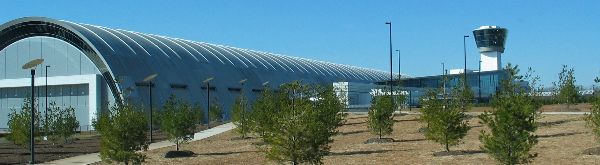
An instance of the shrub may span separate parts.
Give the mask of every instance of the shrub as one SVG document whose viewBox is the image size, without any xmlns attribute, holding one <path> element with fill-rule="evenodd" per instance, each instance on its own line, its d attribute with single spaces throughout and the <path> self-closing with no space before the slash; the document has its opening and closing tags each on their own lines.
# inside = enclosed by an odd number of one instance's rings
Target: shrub
<svg viewBox="0 0 600 165">
<path fill-rule="evenodd" d="M 53 142 L 60 138 L 66 143 L 68 143 L 69 138 L 76 133 L 76 129 L 80 126 L 78 121 L 77 121 L 75 113 L 75 109 L 71 107 L 65 108 L 61 108 L 57 106 L 55 102 L 51 102 L 49 107 L 47 111 L 48 118 L 44 122 L 46 131 L 46 135 L 48 135 Z"/>
<path fill-rule="evenodd" d="M 31 135 L 31 116 L 32 110 L 31 105 L 31 98 L 24 98 L 20 112 L 15 109 L 11 109 L 12 112 L 9 115 L 7 124 L 11 133 L 9 139 L 13 140 L 14 143 L 23 147 L 30 149 L 30 137 L 36 135 Z M 40 124 L 39 115 L 35 115 L 34 120 L 34 130 L 40 131 Z M 32 111 L 35 113 L 35 114 L 39 114 L 39 111 L 36 109 Z"/>
<path fill-rule="evenodd" d="M 561 103 L 566 104 L 567 108 L 568 109 L 569 109 L 571 105 L 578 102 L 580 98 L 578 93 L 579 89 L 575 84 L 576 82 L 574 75 L 574 70 L 573 68 L 569 69 L 567 69 L 567 65 L 563 65 L 563 67 L 560 73 L 559 74 L 559 80 L 557 85 L 555 82 L 555 86 L 557 86 L 558 101 Z"/>
<path fill-rule="evenodd" d="M 259 135 L 268 146 L 264 149 L 267 153 L 267 158 L 281 162 L 288 161 L 294 164 L 302 163 L 306 162 L 314 164 L 321 164 L 321 158 L 329 153 L 330 144 L 333 140 L 330 138 L 337 133 L 336 128 L 342 124 L 343 120 L 343 105 L 330 88 L 310 87 L 306 85 L 302 85 L 297 81 L 292 83 L 282 85 L 277 93 L 272 93 L 266 89 L 253 107 L 253 113 L 257 116 L 266 117 L 267 119 L 257 120 L 255 130 L 259 130 Z M 256 108 L 266 108 L 264 109 L 254 109 Z"/>
<path fill-rule="evenodd" d="M 391 134 L 393 130 L 393 123 L 394 125 L 393 116 L 394 108 L 393 102 L 390 95 L 380 95 L 378 96 L 374 96 L 371 102 L 371 106 L 368 112 L 368 122 L 367 120 L 369 130 L 374 134 L 378 135 L 381 140 L 382 136 Z"/>
<path fill-rule="evenodd" d="M 198 119 L 197 111 L 196 111 L 188 104 L 180 99 L 178 99 L 175 95 L 171 95 L 168 99 L 163 106 L 163 111 L 160 116 L 161 116 L 160 120 L 161 130 L 167 134 L 169 141 L 176 143 L 176 150 L 179 151 L 179 145 L 186 142 L 190 140 L 194 137 L 195 125 Z"/>
<path fill-rule="evenodd" d="M 148 125 L 145 113 L 143 112 L 141 108 L 130 103 L 123 103 L 120 105 L 116 104 L 111 107 L 109 111 L 104 111 L 100 113 L 97 119 L 92 122 L 94 127 L 102 137 L 100 145 L 100 156 L 103 161 L 110 162 L 112 161 L 123 162 L 128 165 L 131 161 L 136 164 L 144 161 L 146 155 L 144 155 L 135 151 L 147 150 L 148 146 L 148 140 L 146 134 L 148 131 Z"/>
<path fill-rule="evenodd" d="M 523 77 L 518 75 L 519 70 L 517 66 L 513 67 L 510 64 L 506 67 L 507 77 L 501 81 L 502 88 L 494 97 L 492 101 L 492 107 L 496 110 L 491 113 L 486 112 L 480 116 L 481 121 L 490 128 L 490 132 L 485 131 L 481 131 L 479 138 L 483 144 L 482 149 L 503 164 L 513 164 L 530 162 L 537 154 L 529 154 L 530 149 L 538 142 L 537 137 L 534 133 L 537 128 L 536 119 L 538 116 L 538 109 L 542 106 L 535 101 L 519 84 Z"/>
<path fill-rule="evenodd" d="M 450 151 L 448 146 L 453 146 L 459 144 L 460 140 L 465 137 L 470 128 L 467 121 L 467 115 L 463 112 L 467 111 L 460 108 L 468 107 L 470 106 L 464 106 L 465 102 L 460 101 L 466 99 L 460 97 L 469 96 L 463 94 L 460 88 L 464 88 L 458 84 L 452 94 L 449 98 L 445 94 L 441 94 L 440 90 L 438 89 L 429 90 L 422 100 L 423 104 L 422 112 L 420 120 L 426 123 L 427 130 L 425 133 L 426 138 L 437 142 L 445 146 L 446 151 Z"/>
<path fill-rule="evenodd" d="M 210 110 L 209 114 L 210 118 L 209 124 L 214 121 L 215 122 L 222 122 L 223 120 L 223 111 L 221 107 L 221 106 L 218 101 L 214 100 L 210 105 L 209 110 L 210 108 Z"/>
<path fill-rule="evenodd" d="M 236 126 L 235 131 L 243 138 L 245 138 L 248 133 L 249 133 L 251 128 L 250 125 L 251 120 L 250 113 L 248 110 L 247 99 L 245 98 L 243 93 L 240 93 L 240 94 L 236 99 L 233 105 L 232 110 L 232 118 L 231 118 L 234 125 Z"/>
</svg>

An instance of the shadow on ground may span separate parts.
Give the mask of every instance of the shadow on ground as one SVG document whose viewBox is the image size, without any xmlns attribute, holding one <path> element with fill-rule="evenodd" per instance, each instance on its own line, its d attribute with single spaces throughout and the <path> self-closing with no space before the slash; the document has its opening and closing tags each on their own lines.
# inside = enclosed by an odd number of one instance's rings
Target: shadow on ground
<svg viewBox="0 0 600 165">
<path fill-rule="evenodd" d="M 237 152 L 222 152 L 206 153 L 200 153 L 195 155 L 199 155 L 212 156 L 219 155 L 229 155 L 234 154 L 251 153 L 256 153 L 261 151 L 239 151 Z"/>
<path fill-rule="evenodd" d="M 552 138 L 556 137 L 569 136 L 573 135 L 582 134 L 586 132 L 573 132 L 571 133 L 559 133 L 555 134 L 543 135 L 538 135 L 539 138 Z"/>
<path fill-rule="evenodd" d="M 445 151 L 435 152 L 432 154 L 436 157 L 447 156 L 455 156 L 466 155 L 470 155 L 484 153 L 484 151 L 480 150 L 460 150 L 456 151 Z"/>
<path fill-rule="evenodd" d="M 370 131 L 364 130 L 359 130 L 357 131 L 343 132 L 339 132 L 338 136 L 339 135 L 348 135 L 361 133 L 368 132 Z"/>
<path fill-rule="evenodd" d="M 579 120 L 580 119 L 575 118 L 571 118 L 571 119 L 560 120 L 556 121 L 542 122 L 538 122 L 537 124 L 541 127 L 545 127 L 558 125 Z"/>
<path fill-rule="evenodd" d="M 363 155 L 370 154 L 383 153 L 395 151 L 409 151 L 407 150 L 376 150 L 372 151 L 354 151 L 336 152 L 332 152 L 331 151 L 330 156 L 340 156 L 357 155 Z"/>
</svg>

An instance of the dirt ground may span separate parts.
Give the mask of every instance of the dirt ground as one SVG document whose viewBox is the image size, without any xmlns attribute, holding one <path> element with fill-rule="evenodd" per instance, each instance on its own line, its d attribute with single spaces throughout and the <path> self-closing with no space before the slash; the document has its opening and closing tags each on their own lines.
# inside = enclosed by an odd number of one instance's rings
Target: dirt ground
<svg viewBox="0 0 600 165">
<path fill-rule="evenodd" d="M 472 127 L 463 143 L 450 148 L 451 150 L 460 151 L 459 154 L 444 156 L 436 156 L 432 154 L 444 150 L 442 145 L 425 139 L 418 129 L 422 126 L 418 121 L 418 115 L 396 116 L 393 134 L 386 137 L 393 138 L 394 142 L 382 144 L 363 144 L 367 140 L 376 136 L 367 131 L 366 122 L 367 115 L 349 115 L 345 124 L 339 128 L 340 135 L 334 137 L 334 141 L 331 148 L 331 155 L 324 158 L 324 164 L 495 164 L 497 163 L 480 149 L 481 144 L 478 139 L 479 132 L 486 127 L 479 123 L 479 118 L 472 118 L 469 122 Z M 584 154 L 584 150 L 600 146 L 594 139 L 590 129 L 586 127 L 582 115 L 544 115 L 539 119 L 540 127 L 536 133 L 539 137 L 539 143 L 533 148 L 532 153 L 537 153 L 538 157 L 534 159 L 533 164 L 597 164 L 600 160 L 600 156 Z M 163 159 L 165 152 L 176 149 L 172 147 L 168 147 L 145 152 L 148 158 L 144 164 L 171 164 L 175 165 L 190 164 L 276 164 L 278 163 L 266 160 L 263 153 L 253 144 L 259 142 L 257 138 L 239 140 L 232 130 L 203 140 L 182 145 L 180 149 L 194 151 L 197 155 L 192 157 Z"/>
<path fill-rule="evenodd" d="M 591 104 L 587 103 L 577 103 L 579 104 L 570 105 L 568 109 L 566 105 L 555 104 L 549 105 L 544 105 L 540 108 L 540 112 L 589 112 L 592 108 Z M 472 107 L 470 111 L 471 112 L 478 112 L 490 111 L 494 110 L 490 107 Z M 412 108 L 411 111 L 417 111 L 421 108 Z M 406 109 L 402 109 L 402 111 L 409 111 L 409 109 L 405 108 Z"/>
</svg>

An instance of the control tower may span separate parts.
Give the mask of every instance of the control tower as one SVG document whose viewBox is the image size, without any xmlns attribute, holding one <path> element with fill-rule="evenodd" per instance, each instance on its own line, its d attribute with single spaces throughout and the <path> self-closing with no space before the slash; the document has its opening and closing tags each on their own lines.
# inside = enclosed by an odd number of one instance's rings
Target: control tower
<svg viewBox="0 0 600 165">
<path fill-rule="evenodd" d="M 492 71 L 502 69 L 501 56 L 505 49 L 505 43 L 507 35 L 507 29 L 496 26 L 482 26 L 472 32 L 477 46 L 480 52 L 481 68 L 482 72 L 488 71 Z"/>
</svg>

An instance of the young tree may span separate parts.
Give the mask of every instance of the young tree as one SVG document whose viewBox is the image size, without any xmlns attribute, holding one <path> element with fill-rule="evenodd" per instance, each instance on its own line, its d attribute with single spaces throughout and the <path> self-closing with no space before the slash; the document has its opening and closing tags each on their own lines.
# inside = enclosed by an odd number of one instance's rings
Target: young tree
<svg viewBox="0 0 600 165">
<path fill-rule="evenodd" d="M 76 133 L 76 129 L 80 126 L 78 121 L 77 121 L 75 113 L 75 109 L 71 107 L 65 108 L 63 109 L 56 107 L 55 111 L 51 111 L 54 113 L 52 115 L 54 120 L 51 125 L 51 132 L 52 132 L 59 137 L 64 140 L 65 144 L 66 143 L 70 142 L 68 141 L 71 136 Z"/>
<path fill-rule="evenodd" d="M 449 97 L 439 89 L 434 89 L 427 91 L 427 93 L 422 99 L 423 107 L 421 111 L 421 121 L 426 123 L 427 132 L 425 134 L 426 138 L 437 142 L 445 146 L 446 151 L 450 151 L 448 146 L 453 146 L 459 144 L 460 140 L 465 137 L 470 128 L 468 125 L 467 116 L 464 112 L 469 109 L 464 110 L 461 108 L 469 108 L 470 102 L 466 102 L 464 97 L 469 95 L 464 93 L 464 87 L 459 84 L 454 89 Z"/>
<path fill-rule="evenodd" d="M 367 121 L 369 130 L 374 134 L 378 135 L 379 139 L 382 139 L 382 136 L 391 134 L 393 130 L 393 123 L 394 125 L 393 117 L 394 107 L 392 99 L 391 101 L 391 96 L 386 94 L 382 95 L 376 94 L 372 99 L 368 114 L 368 119 Z"/>
<path fill-rule="evenodd" d="M 275 95 L 273 91 L 266 86 L 252 106 L 252 110 L 250 115 L 251 117 L 251 126 L 252 132 L 258 134 L 258 136 L 263 137 L 269 136 L 269 130 L 274 129 L 271 127 L 275 124 L 274 118 L 272 118 L 273 114 L 277 113 L 275 102 Z"/>
<path fill-rule="evenodd" d="M 492 107 L 496 110 L 490 113 L 486 112 L 480 116 L 482 123 L 486 124 L 490 129 L 490 131 L 481 131 L 479 138 L 483 144 L 482 149 L 503 164 L 513 164 L 530 162 L 537 154 L 529 154 L 530 149 L 538 142 L 537 137 L 534 133 L 537 128 L 536 119 L 538 116 L 538 109 L 542 106 L 536 102 L 520 84 L 522 80 L 522 76 L 518 75 L 519 70 L 517 66 L 513 66 L 509 63 L 505 70 L 506 72 L 505 78 L 501 82 L 502 88 L 494 97 L 492 101 Z"/>
<path fill-rule="evenodd" d="M 163 110 L 161 114 L 160 124 L 161 126 L 161 130 L 167 134 L 169 141 L 176 143 L 176 150 L 179 151 L 179 145 L 186 142 L 190 140 L 194 137 L 195 128 L 198 116 L 192 107 L 187 103 L 178 98 L 174 95 L 171 95 L 168 99 L 163 106 Z"/>
<path fill-rule="evenodd" d="M 30 148 L 30 137 L 36 135 L 31 135 L 31 113 L 39 114 L 39 111 L 36 109 L 32 111 L 31 104 L 31 99 L 28 97 L 23 100 L 20 112 L 15 109 L 10 109 L 13 111 L 9 115 L 7 124 L 11 133 L 9 138 L 12 139 L 15 144 L 22 146 L 28 149 Z M 34 128 L 36 131 L 40 131 L 40 124 L 39 115 L 35 115 L 34 120 Z"/>
<path fill-rule="evenodd" d="M 579 100 L 579 96 L 578 94 L 579 88 L 575 85 L 576 81 L 574 75 L 574 68 L 567 69 L 568 65 L 563 65 L 563 67 L 560 73 L 559 74 L 559 79 L 558 84 L 554 83 L 557 87 L 558 93 L 557 91 L 558 96 L 557 97 L 559 102 L 565 104 L 568 110 L 569 108 L 570 110 L 570 105 L 571 105 L 578 102 Z"/>
<path fill-rule="evenodd" d="M 331 137 L 337 133 L 336 128 L 342 124 L 343 120 L 343 105 L 335 95 L 332 89 L 328 89 L 303 85 L 296 81 L 292 83 L 282 85 L 277 93 L 272 93 L 269 91 L 264 92 L 253 108 L 267 108 L 265 109 L 253 109 L 253 112 L 258 112 L 256 115 L 268 118 L 267 120 L 261 120 L 255 123 L 257 130 L 262 131 L 258 134 L 265 142 L 269 146 L 265 148 L 267 154 L 267 158 L 278 161 L 288 161 L 294 164 L 307 162 L 315 164 L 321 164 L 321 158 L 329 153 L 329 145 L 332 141 Z"/>
<path fill-rule="evenodd" d="M 148 146 L 148 140 L 146 134 L 148 131 L 148 123 L 145 114 L 141 108 L 130 103 L 127 102 L 120 105 L 117 104 L 112 106 L 109 111 L 105 111 L 100 113 L 97 119 L 92 122 L 94 127 L 102 137 L 100 145 L 100 156 L 103 161 L 109 162 L 113 161 L 122 162 L 126 164 L 132 163 L 137 164 L 144 161 L 145 155 L 135 151 L 147 150 Z"/>
<path fill-rule="evenodd" d="M 588 124 L 589 127 L 591 127 L 593 132 L 596 137 L 596 138 L 600 143 L 600 96 L 596 96 L 592 99 L 591 106 L 592 104 L 592 108 L 590 112 L 586 117 Z M 595 81 L 596 83 L 600 83 L 600 79 L 596 77 Z"/>
<path fill-rule="evenodd" d="M 209 125 L 211 121 L 217 122 L 221 122 L 223 119 L 223 111 L 221 107 L 221 106 L 218 101 L 214 100 L 213 101 L 210 106 L 210 110 L 209 114 L 210 118 Z"/>
<path fill-rule="evenodd" d="M 244 96 L 243 92 L 241 92 L 239 96 L 236 99 L 232 107 L 232 118 L 231 118 L 234 125 L 236 126 L 235 131 L 243 138 L 245 138 L 248 133 L 249 133 L 251 129 L 250 124 L 251 126 L 251 121 L 250 112 L 248 111 L 247 100 Z"/>
</svg>

